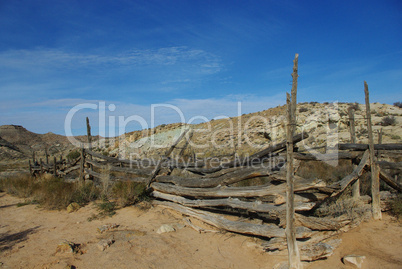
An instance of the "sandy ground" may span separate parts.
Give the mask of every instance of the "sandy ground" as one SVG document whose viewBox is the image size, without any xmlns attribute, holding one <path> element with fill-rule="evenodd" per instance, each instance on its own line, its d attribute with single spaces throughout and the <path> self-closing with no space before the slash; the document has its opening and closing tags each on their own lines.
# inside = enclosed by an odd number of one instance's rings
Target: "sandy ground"
<svg viewBox="0 0 402 269">
<path fill-rule="evenodd" d="M 230 233 L 199 233 L 184 224 L 181 216 L 163 208 L 155 207 L 145 211 L 137 207 L 130 207 L 119 210 L 115 216 L 101 220 L 87 221 L 88 217 L 97 212 L 93 203 L 72 213 L 64 211 L 47 211 L 32 205 L 17 207 L 17 203 L 24 200 L 0 192 L 0 268 L 64 268 L 68 265 L 73 265 L 77 268 L 249 268 L 272 268 L 275 264 L 288 260 L 286 255 L 274 255 L 262 252 L 256 245 L 252 238 Z M 362 268 L 402 268 L 402 224 L 385 215 L 383 221 L 373 221 L 362 223 L 359 227 L 338 236 L 342 240 L 342 244 L 329 259 L 304 264 L 304 268 L 349 268 L 342 264 L 341 257 L 348 254 L 367 255 Z M 65 239 L 80 245 L 78 253 L 68 253 L 56 252 L 57 245 Z M 163 223 L 176 225 L 176 232 L 160 234 L 155 232 Z M 101 234 L 96 229 L 102 225 L 111 223 L 119 224 L 119 228 Z M 114 242 L 110 247 L 103 251 L 98 248 L 98 242 L 105 238 L 113 238 Z"/>
</svg>

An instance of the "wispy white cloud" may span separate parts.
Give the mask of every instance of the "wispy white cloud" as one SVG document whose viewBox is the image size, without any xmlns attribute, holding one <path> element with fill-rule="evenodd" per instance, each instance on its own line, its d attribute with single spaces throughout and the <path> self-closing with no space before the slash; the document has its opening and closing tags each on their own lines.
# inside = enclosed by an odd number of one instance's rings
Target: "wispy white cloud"
<svg viewBox="0 0 402 269">
<path fill-rule="evenodd" d="M 21 69 L 25 69 L 33 67 L 40 68 L 78 68 L 96 66 L 113 66 L 117 67 L 124 66 L 143 66 L 147 65 L 170 66 L 185 64 L 192 64 L 201 66 L 203 71 L 207 73 L 216 73 L 222 69 L 220 60 L 217 56 L 202 50 L 188 48 L 184 47 L 171 47 L 155 49 L 144 49 L 146 50 L 134 49 L 116 54 L 89 54 L 68 52 L 58 49 L 46 49 L 40 48 L 32 50 L 11 50 L 0 52 L 0 66 L 4 68 Z"/>
</svg>

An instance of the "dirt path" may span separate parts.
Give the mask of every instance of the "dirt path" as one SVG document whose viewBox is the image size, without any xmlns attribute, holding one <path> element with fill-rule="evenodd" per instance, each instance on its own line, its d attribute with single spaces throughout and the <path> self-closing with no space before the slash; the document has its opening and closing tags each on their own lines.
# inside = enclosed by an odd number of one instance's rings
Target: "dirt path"
<svg viewBox="0 0 402 269">
<path fill-rule="evenodd" d="M 17 203 L 24 201 L 0 192 L 0 268 L 64 268 L 68 265 L 73 265 L 77 268 L 251 268 L 272 268 L 275 264 L 288 260 L 286 255 L 271 255 L 256 248 L 252 238 L 228 233 L 199 233 L 189 227 L 185 227 L 180 216 L 158 207 L 145 211 L 135 207 L 130 207 L 119 210 L 115 216 L 102 220 L 87 221 L 96 210 L 92 204 L 70 214 L 65 211 L 47 211 L 32 205 L 17 207 Z M 368 256 L 362 268 L 402 268 L 401 242 L 402 230 L 400 224 L 391 221 L 390 217 L 386 217 L 384 221 L 363 223 L 360 227 L 340 236 L 344 242 L 329 260 L 305 264 L 305 268 L 347 268 L 339 261 L 342 256 L 348 254 L 359 254 Z M 79 253 L 56 253 L 57 245 L 65 239 L 81 245 Z M 161 234 L 155 233 L 162 224 L 176 224 L 176 232 Z M 97 230 L 102 224 L 115 223 L 120 225 L 116 230 L 100 234 Z M 115 241 L 110 247 L 103 251 L 98 248 L 98 242 L 105 238 L 111 238 Z"/>
</svg>

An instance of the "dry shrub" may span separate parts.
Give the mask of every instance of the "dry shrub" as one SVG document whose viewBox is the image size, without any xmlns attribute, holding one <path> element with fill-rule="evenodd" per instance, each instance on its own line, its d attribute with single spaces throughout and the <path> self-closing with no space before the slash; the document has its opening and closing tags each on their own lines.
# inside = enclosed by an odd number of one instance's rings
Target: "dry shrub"
<svg viewBox="0 0 402 269">
<path fill-rule="evenodd" d="M 397 102 L 393 103 L 393 105 L 397 107 L 402 108 L 402 102 Z"/>
<path fill-rule="evenodd" d="M 33 179 L 30 175 L 26 174 L 27 175 L 23 175 L 14 177 L 7 178 L 0 181 L 0 191 L 3 191 L 15 196 L 23 198 L 26 198 L 31 196 L 33 192 L 33 188 L 34 184 Z"/>
<path fill-rule="evenodd" d="M 382 118 L 381 122 L 381 126 L 387 126 L 394 125 L 396 124 L 396 120 L 394 116 L 388 116 L 383 118 Z"/>
<path fill-rule="evenodd" d="M 315 215 L 319 217 L 327 217 L 327 216 L 336 218 L 340 216 L 345 215 L 350 219 L 355 219 L 363 215 L 367 211 L 367 207 L 364 207 L 364 203 L 360 200 L 352 198 L 341 198 L 323 205 L 315 211 Z"/>
<path fill-rule="evenodd" d="M 340 180 L 351 173 L 353 172 L 353 167 L 350 160 L 339 160 L 338 166 L 333 166 L 321 161 L 305 161 L 301 163 L 297 173 L 298 176 L 308 179 L 322 179 L 325 183 L 330 184 Z"/>
<path fill-rule="evenodd" d="M 12 195 L 25 198 L 31 198 L 45 208 L 50 209 L 65 209 L 71 202 L 76 202 L 83 205 L 98 198 L 99 196 L 99 190 L 91 183 L 82 184 L 70 182 L 66 182 L 62 179 L 47 175 L 37 179 L 32 178 L 28 175 L 20 176 L 6 179 L 1 181 L 1 189 Z"/>
<path fill-rule="evenodd" d="M 117 181 L 113 186 L 111 192 L 111 196 L 116 199 L 119 206 L 123 207 L 127 206 L 132 205 L 142 200 L 146 197 L 146 186 L 144 183 L 140 183 L 131 181 Z"/>
</svg>

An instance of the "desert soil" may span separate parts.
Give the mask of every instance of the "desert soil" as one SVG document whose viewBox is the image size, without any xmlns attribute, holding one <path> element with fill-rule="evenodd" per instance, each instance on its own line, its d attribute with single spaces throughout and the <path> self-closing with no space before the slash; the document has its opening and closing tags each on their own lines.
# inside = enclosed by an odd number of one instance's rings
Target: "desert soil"
<svg viewBox="0 0 402 269">
<path fill-rule="evenodd" d="M 199 233 L 185 224 L 181 216 L 162 207 L 153 207 L 147 210 L 137 206 L 129 207 L 119 210 L 113 217 L 100 220 L 88 221 L 88 217 L 97 212 L 95 205 L 91 204 L 71 213 L 64 211 L 50 211 L 39 208 L 35 205 L 17 206 L 23 200 L 0 192 L 0 268 L 65 268 L 72 265 L 76 268 L 248 268 L 271 268 L 278 263 L 288 260 L 286 254 L 276 255 L 262 252 L 253 238 L 230 233 Z M 344 255 L 354 254 L 367 256 L 361 268 L 402 268 L 402 223 L 385 214 L 383 220 L 364 222 L 359 227 L 338 236 L 343 242 L 331 257 L 325 260 L 304 264 L 304 268 L 314 269 L 349 268 L 342 264 L 341 259 Z M 57 245 L 65 240 L 79 244 L 78 253 L 57 252 Z M 163 224 L 171 224 L 177 228 L 175 232 L 159 234 L 155 231 Z M 101 234 L 96 229 L 102 225 L 116 223 L 120 227 Z M 98 246 L 98 242 L 111 237 L 115 242 L 103 251 Z M 194 220 L 195 225 L 202 225 Z"/>
</svg>

